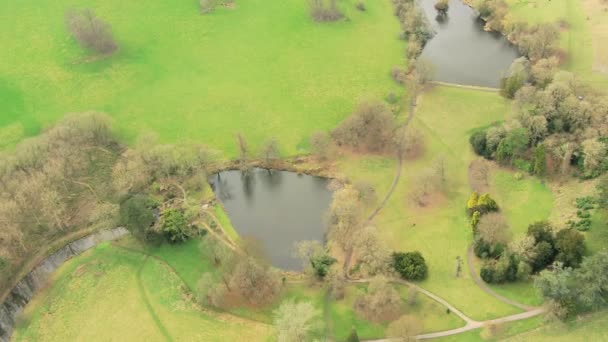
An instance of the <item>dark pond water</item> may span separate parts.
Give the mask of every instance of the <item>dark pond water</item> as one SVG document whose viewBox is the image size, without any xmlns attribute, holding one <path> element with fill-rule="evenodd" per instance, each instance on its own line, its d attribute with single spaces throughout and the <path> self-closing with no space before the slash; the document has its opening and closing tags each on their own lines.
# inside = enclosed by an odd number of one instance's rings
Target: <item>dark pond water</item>
<svg viewBox="0 0 608 342">
<path fill-rule="evenodd" d="M 434 6 L 436 0 L 420 0 L 420 4 L 437 34 L 426 45 L 421 56 L 435 65 L 436 70 L 435 79 L 439 81 L 469 85 L 492 87 L 498 87 L 500 78 L 510 65 L 518 56 L 517 49 L 498 33 L 487 32 L 483 31 L 483 24 L 476 16 L 473 10 L 460 0 L 450 0 L 447 16 L 439 16 Z"/>
<path fill-rule="evenodd" d="M 216 195 L 223 203 L 233 225 L 240 235 L 244 237 L 251 236 L 263 245 L 264 251 L 274 266 L 289 270 L 301 270 L 301 262 L 293 257 L 293 244 L 298 241 L 305 240 L 323 240 L 325 231 L 323 219 L 331 201 L 332 193 L 327 189 L 328 179 L 282 171 L 270 171 L 255 168 L 248 177 L 243 177 L 240 171 L 226 171 L 211 177 L 210 182 Z"/>
</svg>

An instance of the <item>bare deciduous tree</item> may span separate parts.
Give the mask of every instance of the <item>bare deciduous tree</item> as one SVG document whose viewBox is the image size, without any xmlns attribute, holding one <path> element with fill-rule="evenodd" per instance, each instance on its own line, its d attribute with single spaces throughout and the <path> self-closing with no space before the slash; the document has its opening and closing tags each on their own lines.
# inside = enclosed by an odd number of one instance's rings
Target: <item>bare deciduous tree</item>
<svg viewBox="0 0 608 342">
<path fill-rule="evenodd" d="M 311 333 L 321 327 L 321 323 L 320 319 L 321 313 L 314 305 L 308 302 L 301 302 L 297 303 L 293 300 L 286 300 L 274 312 L 274 324 L 276 328 L 279 342 L 303 342 L 308 341 Z"/>
<path fill-rule="evenodd" d="M 506 219 L 503 214 L 497 213 L 489 213 L 482 216 L 477 227 L 480 237 L 486 242 L 491 244 L 495 244 L 499 243 L 506 244 L 510 241 L 511 237 L 511 232 L 508 224 Z"/>
<path fill-rule="evenodd" d="M 367 102 L 361 104 L 353 114 L 339 125 L 332 133 L 332 136 L 339 145 L 346 145 L 360 151 L 376 153 L 386 152 L 390 147 L 396 127 L 396 123 L 393 115 L 387 107 L 381 102 Z"/>
<path fill-rule="evenodd" d="M 393 140 L 397 150 L 397 153 L 403 158 L 409 158 L 407 159 L 415 158 L 423 154 L 424 148 L 424 141 L 421 133 L 416 129 L 409 126 L 403 126 L 397 129 L 394 136 Z"/>
<path fill-rule="evenodd" d="M 405 315 L 390 323 L 387 330 L 387 334 L 391 342 L 413 342 L 417 341 L 416 336 L 423 331 L 423 326 L 421 321 L 414 316 L 410 315 Z"/>
<path fill-rule="evenodd" d="M 251 305 L 258 306 L 265 305 L 272 302 L 278 294 L 281 286 L 281 282 L 278 273 L 266 265 L 250 257 L 242 257 L 237 263 L 231 275 L 230 282 L 230 288 L 238 293 L 243 301 Z"/>
<path fill-rule="evenodd" d="M 97 17 L 92 9 L 84 9 L 82 10 L 71 10 L 66 13 L 66 24 L 71 34 L 82 47 L 99 54 L 110 54 L 117 50 L 118 46 L 113 37 L 110 25 Z"/>
<path fill-rule="evenodd" d="M 280 154 L 278 142 L 274 137 L 266 142 L 264 144 L 260 153 L 260 156 L 264 161 L 267 166 L 271 166 L 273 162 L 280 158 Z"/>
<path fill-rule="evenodd" d="M 375 277 L 370 283 L 366 293 L 357 298 L 354 305 L 355 310 L 358 314 L 367 319 L 376 322 L 389 321 L 399 316 L 401 305 L 401 299 L 399 295 L 392 285 L 383 277 Z"/>
</svg>

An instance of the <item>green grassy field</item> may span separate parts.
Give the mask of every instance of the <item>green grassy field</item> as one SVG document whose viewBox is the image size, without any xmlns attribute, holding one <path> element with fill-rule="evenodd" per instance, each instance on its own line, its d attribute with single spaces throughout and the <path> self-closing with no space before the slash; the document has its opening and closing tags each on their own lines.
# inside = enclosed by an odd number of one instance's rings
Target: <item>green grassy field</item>
<svg viewBox="0 0 608 342">
<path fill-rule="evenodd" d="M 353 0 L 341 2 L 349 20 L 326 24 L 315 24 L 309 16 L 306 1 L 288 1 L 238 0 L 234 9 L 220 8 L 208 15 L 200 15 L 197 1 L 181 1 L 154 0 L 145 2 L 75 0 L 43 1 L 35 2 L 1 2 L 0 7 L 0 30 L 7 33 L 0 37 L 0 133 L 0 147 L 14 144 L 25 135 L 32 135 L 67 113 L 95 110 L 104 111 L 111 115 L 120 134 L 130 141 L 143 132 L 152 131 L 159 135 L 161 141 L 193 140 L 207 144 L 231 157 L 236 155 L 235 133 L 242 132 L 254 149 L 273 135 L 279 140 L 284 153 L 291 154 L 306 150 L 311 132 L 332 128 L 348 114 L 360 100 L 370 98 L 382 98 L 399 89 L 389 77 L 392 66 L 404 63 L 404 43 L 398 39 L 399 23 L 393 16 L 390 0 L 369 2 L 365 12 L 355 10 Z M 66 32 L 63 15 L 68 8 L 92 7 L 99 16 L 111 24 L 121 49 L 109 59 L 85 62 L 87 56 Z"/>
<path fill-rule="evenodd" d="M 352 309 L 358 295 L 366 291 L 366 285 L 348 286 L 344 300 L 330 302 L 328 309 L 329 315 L 329 323 L 333 338 L 339 341 L 345 340 L 351 332 L 352 327 L 356 327 L 358 336 L 362 339 L 374 339 L 386 337 L 386 333 L 387 323 L 373 323 L 360 318 L 356 314 Z M 395 285 L 400 294 L 403 299 L 402 312 L 409 314 L 414 315 L 420 319 L 424 332 L 431 332 L 453 329 L 463 326 L 465 324 L 457 315 L 446 313 L 445 308 L 441 305 L 433 301 L 429 298 L 419 293 L 415 304 L 411 305 L 408 302 L 409 289 L 405 286 Z"/>
<path fill-rule="evenodd" d="M 66 263 L 56 272 L 49 287 L 37 294 L 22 316 L 14 337 L 15 341 L 98 340 L 112 340 L 118 337 L 133 340 L 176 340 L 225 341 L 237 338 L 250 338 L 254 341 L 273 340 L 272 312 L 282 300 L 292 298 L 298 301 L 311 301 L 320 311 L 327 310 L 328 333 L 339 339 L 345 338 L 354 326 L 362 338 L 376 338 L 385 336 L 386 324 L 373 324 L 356 316 L 352 308 L 356 295 L 365 289 L 364 285 L 348 286 L 345 300 L 329 302 L 326 306 L 322 287 L 303 284 L 290 284 L 278 302 L 262 310 L 235 308 L 225 313 L 199 307 L 192 300 L 191 283 L 205 272 L 214 272 L 205 256 L 198 248 L 198 240 L 193 240 L 181 246 L 165 246 L 158 248 L 138 249 L 138 245 L 130 237 L 116 245 L 105 243 Z M 456 328 L 464 324 L 457 316 L 446 313 L 443 307 L 423 295 L 419 295 L 416 305 L 407 304 L 408 288 L 397 286 L 403 298 L 403 312 L 414 313 L 424 322 L 425 331 L 435 331 Z M 134 329 L 129 322 L 131 317 L 138 317 L 138 324 Z"/>
<path fill-rule="evenodd" d="M 606 327 L 608 324 L 608 316 L 605 310 L 581 317 L 576 320 L 565 324 L 561 323 L 553 323 L 523 334 L 517 335 L 505 340 L 506 341 L 563 341 L 565 342 L 608 341 L 608 337 L 606 334 Z"/>
<path fill-rule="evenodd" d="M 168 340 L 185 340 L 223 341 L 244 338 L 254 341 L 265 341 L 273 334 L 271 326 L 228 315 L 201 310 L 190 301 L 179 277 L 159 261 L 143 254 L 115 247 L 106 243 L 66 263 L 55 273 L 52 283 L 47 290 L 40 292 L 26 309 L 14 335 L 15 341 L 55 341 L 78 340 L 86 341 L 131 340 L 161 341 Z"/>
<path fill-rule="evenodd" d="M 448 87 L 436 87 L 420 97 L 412 125 L 424 134 L 426 142 L 426 153 L 422 158 L 404 163 L 401 180 L 394 194 L 374 222 L 392 249 L 405 251 L 418 250 L 423 254 L 429 266 L 429 277 L 419 285 L 444 298 L 473 318 L 482 320 L 517 313 L 518 309 L 496 300 L 478 288 L 470 277 L 465 262 L 460 279 L 455 277 L 456 257 L 466 258 L 467 249 L 472 240 L 472 234 L 464 208 L 470 192 L 467 177 L 468 164 L 474 157 L 469 146 L 468 137 L 474 128 L 488 125 L 505 119 L 509 112 L 509 104 L 496 93 Z M 384 194 L 389 188 L 395 173 L 396 161 L 378 157 L 359 157 L 342 160 L 339 167 L 353 180 L 362 179 L 372 181 L 379 194 Z M 425 207 L 419 207 L 411 203 L 409 197 L 410 189 L 416 184 L 416 177 L 422 170 L 431 166 L 434 159 L 441 156 L 445 159 L 448 172 L 448 190 L 446 195 L 434 198 L 431 204 Z M 541 188 L 531 187 L 532 193 Z M 515 187 L 512 192 L 519 193 Z M 531 195 L 526 193 L 521 196 Z"/>
</svg>

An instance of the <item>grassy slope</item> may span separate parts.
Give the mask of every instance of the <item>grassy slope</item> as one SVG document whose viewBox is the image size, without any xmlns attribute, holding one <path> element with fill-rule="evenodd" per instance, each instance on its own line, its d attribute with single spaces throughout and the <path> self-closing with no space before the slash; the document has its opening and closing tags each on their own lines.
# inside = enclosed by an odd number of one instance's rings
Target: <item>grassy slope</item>
<svg viewBox="0 0 608 342">
<path fill-rule="evenodd" d="M 120 244 L 131 249 L 104 244 L 87 253 L 68 262 L 58 270 L 50 287 L 36 296 L 32 304 L 28 306 L 15 335 L 15 340 L 110 340 L 118 336 L 132 340 L 162 340 L 166 338 L 177 340 L 225 341 L 244 336 L 253 341 L 271 339 L 272 329 L 267 325 L 243 319 L 238 316 L 272 322 L 272 310 L 278 306 L 280 301 L 268 308 L 254 311 L 243 308 L 229 310 L 236 315 L 199 308 L 188 299 L 190 291 L 185 289 L 205 271 L 213 271 L 198 248 L 198 241 L 193 241 L 179 247 L 167 246 L 146 250 L 152 257 L 147 257 L 137 250 L 137 244 L 128 239 Z M 345 337 L 354 326 L 362 337 L 384 337 L 386 324 L 376 325 L 357 318 L 352 311 L 352 305 L 362 286 L 352 286 L 346 291 L 350 294 L 345 300 L 331 303 L 328 307 L 330 327 L 329 333 L 340 338 Z M 404 300 L 404 310 L 418 315 L 424 322 L 425 331 L 438 331 L 462 326 L 463 322 L 454 315 L 447 316 L 442 306 L 421 295 L 418 296 L 418 304 L 410 306 L 406 303 L 408 290 L 401 286 L 399 290 Z M 292 298 L 298 301 L 310 301 L 320 310 L 324 310 L 324 297 L 322 289 L 301 284 L 292 284 L 287 288 L 281 300 Z M 125 317 L 138 317 L 139 322 L 132 330 Z"/>
<path fill-rule="evenodd" d="M 350 20 L 329 24 L 316 24 L 309 18 L 306 1 L 290 1 L 238 0 L 235 9 L 220 8 L 210 15 L 200 15 L 196 1 L 153 0 L 144 2 L 76 0 L 0 2 L 0 31 L 12 33 L 0 36 L 0 116 L 0 145 L 13 143 L 20 133 L 31 135 L 67 113 L 91 110 L 107 111 L 114 118 L 121 134 L 131 140 L 140 133 L 150 130 L 158 133 L 162 141 L 191 139 L 208 144 L 233 157 L 236 153 L 235 134 L 241 130 L 255 148 L 272 135 L 278 138 L 285 152 L 291 154 L 306 148 L 308 137 L 313 131 L 332 128 L 349 113 L 357 102 L 366 97 L 382 98 L 397 88 L 390 78 L 391 66 L 403 63 L 404 43 L 398 40 L 399 25 L 393 14 L 389 0 L 369 2 L 365 12 L 354 10 L 354 1 L 343 2 Z M 90 7 L 111 24 L 121 48 L 113 58 L 83 64 L 85 54 L 67 34 L 64 24 L 64 12 L 71 7 Z"/>
<path fill-rule="evenodd" d="M 464 264 L 462 278 L 455 278 L 456 256 L 465 258 L 467 249 L 472 238 L 464 208 L 470 192 L 467 179 L 467 167 L 473 156 L 468 144 L 468 136 L 472 129 L 504 119 L 509 110 L 509 104 L 496 93 L 445 87 L 438 87 L 421 96 L 412 125 L 424 133 L 427 145 L 424 157 L 414 161 L 406 161 L 401 180 L 394 194 L 375 222 L 392 248 L 398 250 L 419 250 L 427 260 L 429 267 L 429 278 L 419 285 L 436 293 L 475 319 L 486 319 L 519 312 L 515 309 L 494 299 L 479 289 L 468 276 L 468 269 Z M 408 197 L 409 189 L 416 183 L 415 176 L 423 169 L 430 166 L 435 158 L 440 155 L 444 156 L 448 169 L 449 192 L 446 197 L 425 208 L 414 207 Z M 373 182 L 379 194 L 383 195 L 390 185 L 395 172 L 395 162 L 378 157 L 343 160 L 340 165 L 352 180 L 365 179 Z"/>
<path fill-rule="evenodd" d="M 191 336 L 204 341 L 234 339 L 244 335 L 251 340 L 264 341 L 270 334 L 270 327 L 233 317 L 220 316 L 196 310 L 184 298 L 179 279 L 155 260 L 139 254 L 104 244 L 68 262 L 56 272 L 52 286 L 47 290 L 37 294 L 32 303 L 26 309 L 22 323 L 18 327 L 14 335 L 16 341 L 114 340 L 118 337 L 123 340 L 163 341 L 168 336 L 178 340 Z"/>
</svg>

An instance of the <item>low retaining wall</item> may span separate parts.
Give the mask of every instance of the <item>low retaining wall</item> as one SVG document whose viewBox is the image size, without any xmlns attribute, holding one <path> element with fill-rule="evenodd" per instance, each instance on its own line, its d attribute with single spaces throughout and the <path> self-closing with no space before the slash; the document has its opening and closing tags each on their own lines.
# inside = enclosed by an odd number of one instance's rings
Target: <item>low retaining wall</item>
<svg viewBox="0 0 608 342">
<path fill-rule="evenodd" d="M 125 228 L 116 228 L 111 230 L 105 230 L 74 241 L 68 244 L 56 252 L 47 257 L 29 273 L 16 284 L 4 301 L 0 306 L 0 342 L 8 342 L 13 331 L 17 317 L 39 289 L 45 286 L 54 271 L 69 259 L 80 254 L 93 247 L 103 242 L 115 240 L 129 233 Z"/>
</svg>

